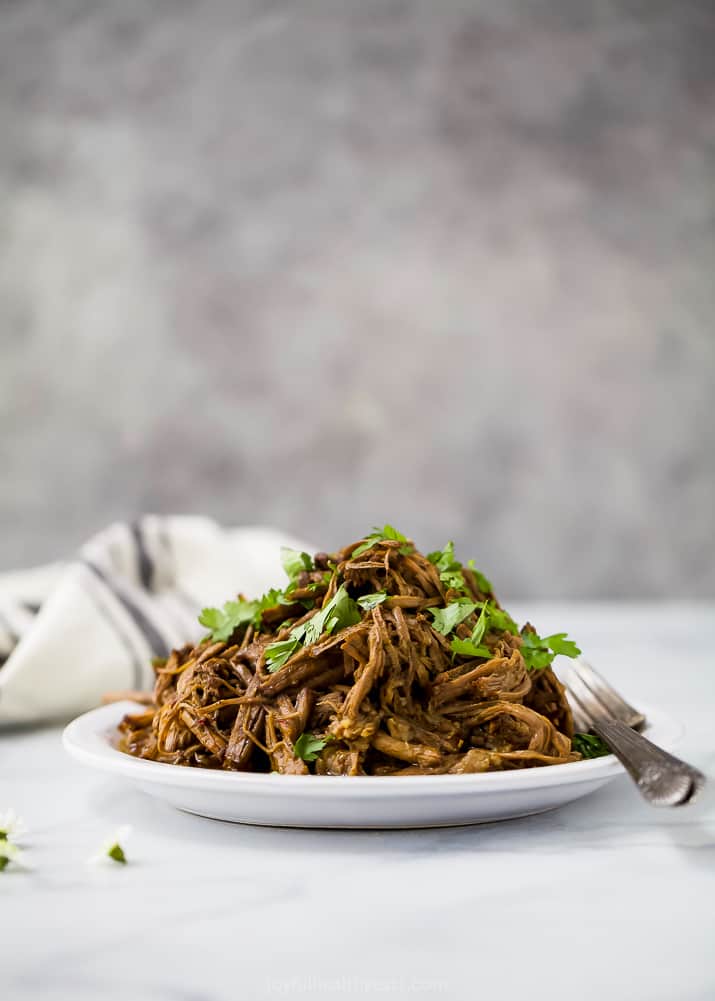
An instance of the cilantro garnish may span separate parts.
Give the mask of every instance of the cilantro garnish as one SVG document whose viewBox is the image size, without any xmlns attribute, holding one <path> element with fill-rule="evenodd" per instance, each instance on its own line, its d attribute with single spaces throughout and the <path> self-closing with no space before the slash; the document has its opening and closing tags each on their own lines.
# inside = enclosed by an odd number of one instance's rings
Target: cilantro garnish
<svg viewBox="0 0 715 1001">
<path fill-rule="evenodd" d="M 291 633 L 291 638 L 273 643 L 266 647 L 266 667 L 269 672 L 273 673 L 280 669 L 295 652 L 299 649 L 301 644 L 299 639 L 294 638 Z"/>
<path fill-rule="evenodd" d="M 317 642 L 323 633 L 331 634 L 336 628 L 339 630 L 355 624 L 361 621 L 361 616 L 356 603 L 348 594 L 345 584 L 341 584 L 332 599 L 315 615 L 299 628 L 304 629 L 305 642 L 309 645 Z"/>
<path fill-rule="evenodd" d="M 571 741 L 573 750 L 579 752 L 583 758 L 588 759 L 604 756 L 612 753 L 609 747 L 599 736 L 588 733 L 578 733 L 573 736 Z"/>
<path fill-rule="evenodd" d="M 466 591 L 466 586 L 462 571 L 462 565 L 454 556 L 454 543 L 450 540 L 443 549 L 428 554 L 427 559 L 434 564 L 440 572 L 440 580 L 446 588 L 462 592 Z"/>
<path fill-rule="evenodd" d="M 490 659 L 493 655 L 491 651 L 484 645 L 476 644 L 470 639 L 463 640 L 455 637 L 451 643 L 452 652 L 458 655 L 470 657 L 480 657 Z"/>
<path fill-rule="evenodd" d="M 506 632 L 518 634 L 518 626 L 509 613 L 487 601 L 485 604 L 490 605 L 488 613 L 488 630 L 492 632 Z"/>
<path fill-rule="evenodd" d="M 380 591 L 361 596 L 357 600 L 357 604 L 362 608 L 366 610 L 371 610 L 386 600 L 388 596 L 386 591 Z"/>
<path fill-rule="evenodd" d="M 198 618 L 199 623 L 210 630 L 211 639 L 215 641 L 223 641 L 228 640 L 235 630 L 240 627 L 252 623 L 257 630 L 261 627 L 262 613 L 267 609 L 279 604 L 283 599 L 284 593 L 277 589 L 272 589 L 258 599 L 250 601 L 243 599 L 225 602 L 223 609 L 213 608 L 204 608 Z"/>
<path fill-rule="evenodd" d="M 475 563 L 474 559 L 470 559 L 467 564 L 468 567 L 474 575 L 480 591 L 485 594 L 489 594 L 493 593 L 493 588 L 491 583 L 486 576 L 477 569 Z"/>
<path fill-rule="evenodd" d="M 407 555 L 413 551 L 413 547 L 408 541 L 406 537 L 392 526 L 387 524 L 381 528 L 375 527 L 372 533 L 366 536 L 362 542 L 352 551 L 351 558 L 354 558 L 363 554 L 379 542 L 388 541 L 398 541 L 406 544 L 399 548 L 399 552 L 403 555 Z"/>
<path fill-rule="evenodd" d="M 523 629 L 521 633 L 522 641 L 521 652 L 528 668 L 534 670 L 542 669 L 550 666 L 554 658 L 558 654 L 573 658 L 579 656 L 581 652 L 576 643 L 568 639 L 566 633 L 561 633 L 541 638 L 538 634 L 527 629 Z"/>
<path fill-rule="evenodd" d="M 262 596 L 254 602 L 255 610 L 253 622 L 256 627 L 260 629 L 262 613 L 266 610 L 284 602 L 285 593 L 279 589 L 272 588 Z"/>
<path fill-rule="evenodd" d="M 492 652 L 481 642 L 488 632 L 495 633 L 509 632 L 514 634 L 518 634 L 518 627 L 509 614 L 502 609 L 497 608 L 491 601 L 487 600 L 482 603 L 479 617 L 469 638 L 463 639 L 456 637 L 452 640 L 451 647 L 453 653 L 465 656 L 493 657 Z M 472 611 L 480 605 L 472 604 Z"/>
<path fill-rule="evenodd" d="M 442 608 L 429 608 L 434 620 L 432 624 L 434 629 L 441 634 L 446 636 L 453 631 L 455 627 L 471 615 L 477 609 L 477 604 L 466 598 L 459 598 Z"/>
<path fill-rule="evenodd" d="M 446 544 L 443 550 L 438 550 L 427 554 L 427 559 L 432 563 L 440 570 L 444 570 L 448 569 L 456 562 L 454 552 L 454 543 L 451 541 Z"/>
<path fill-rule="evenodd" d="M 255 617 L 257 602 L 241 600 L 225 602 L 223 609 L 213 608 L 204 608 L 198 618 L 199 623 L 210 630 L 212 639 L 216 641 L 223 641 L 228 639 L 236 629 L 253 621 Z"/>
<path fill-rule="evenodd" d="M 269 672 L 273 673 L 283 666 L 292 655 L 303 645 L 311 645 L 318 642 L 321 636 L 357 623 L 362 619 L 356 602 L 351 598 L 344 584 L 338 588 L 332 599 L 318 612 L 308 620 L 292 628 L 288 639 L 271 644 L 266 649 L 266 666 Z"/>
<path fill-rule="evenodd" d="M 281 547 L 281 562 L 284 569 L 291 582 L 294 582 L 302 572 L 311 572 L 314 568 L 313 560 L 308 553 L 302 552 L 285 547 Z"/>
<path fill-rule="evenodd" d="M 304 732 L 297 739 L 294 744 L 294 752 L 295 756 L 307 762 L 311 762 L 316 760 L 319 754 L 329 741 L 330 737 L 320 738 L 308 732 Z"/>
<path fill-rule="evenodd" d="M 487 628 L 488 602 L 484 602 L 478 619 L 469 638 L 467 639 L 454 638 L 451 643 L 451 648 L 454 653 L 464 656 L 481 657 L 491 657 L 492 655 L 488 648 L 481 643 Z"/>
</svg>

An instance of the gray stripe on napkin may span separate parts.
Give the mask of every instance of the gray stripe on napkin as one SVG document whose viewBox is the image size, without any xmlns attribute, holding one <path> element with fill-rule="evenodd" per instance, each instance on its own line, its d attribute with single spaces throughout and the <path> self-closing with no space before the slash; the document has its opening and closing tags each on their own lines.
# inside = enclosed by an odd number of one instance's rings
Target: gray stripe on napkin
<svg viewBox="0 0 715 1001">
<path fill-rule="evenodd" d="M 140 690 L 145 684 L 145 657 L 143 651 L 139 653 L 122 625 L 115 618 L 110 609 L 100 597 L 97 586 L 98 580 L 96 576 L 97 570 L 86 561 L 81 561 L 89 573 L 91 597 L 99 613 L 108 625 L 112 628 L 124 649 L 131 663 L 133 672 L 133 687 Z"/>
<path fill-rule="evenodd" d="M 159 657 L 167 656 L 170 650 L 170 643 L 162 636 L 157 627 L 139 606 L 120 591 L 113 582 L 110 576 L 103 571 L 95 564 L 88 560 L 84 560 L 85 564 L 105 586 L 112 595 L 123 607 L 146 640 L 154 656 Z"/>
</svg>

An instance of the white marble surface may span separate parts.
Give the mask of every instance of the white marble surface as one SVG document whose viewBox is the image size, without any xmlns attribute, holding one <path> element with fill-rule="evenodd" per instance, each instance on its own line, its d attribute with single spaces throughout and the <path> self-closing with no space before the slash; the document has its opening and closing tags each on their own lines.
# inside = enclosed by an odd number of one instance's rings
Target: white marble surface
<svg viewBox="0 0 715 1001">
<path fill-rule="evenodd" d="M 7 869 L 0 877 L 0 986 L 3 998 L 144 1001 L 234 1001 L 273 997 L 341 998 L 359 996 L 462 999 L 567 997 L 580 1001 L 626 999 L 705 1001 L 714 997 L 715 798 L 711 787 L 694 807 L 664 812 L 645 807 L 625 777 L 589 798 L 551 814 L 499 824 L 463 829 L 380 833 L 291 831 L 234 826 L 178 814 L 120 783 L 101 778 L 68 760 L 60 745 L 58 728 L 0 734 L 0 808 L 13 805 L 29 823 L 26 857 L 33 871 Z M 679 753 L 714 775 L 713 711 L 715 703 L 715 609 L 713 605 L 529 606 L 529 614 L 542 629 L 568 628 L 589 655 L 634 700 L 666 708 L 687 725 Z M 126 867 L 89 867 L 85 861 L 107 834 L 124 822 L 134 826 Z"/>
</svg>

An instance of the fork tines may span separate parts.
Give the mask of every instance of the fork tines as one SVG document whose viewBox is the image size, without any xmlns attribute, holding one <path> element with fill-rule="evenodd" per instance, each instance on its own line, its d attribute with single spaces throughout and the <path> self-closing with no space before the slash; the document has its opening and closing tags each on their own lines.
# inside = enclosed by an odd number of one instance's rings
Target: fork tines
<svg viewBox="0 0 715 1001">
<path fill-rule="evenodd" d="M 566 685 L 574 716 L 574 722 L 577 730 L 588 731 L 593 721 L 607 721 L 614 718 L 637 730 L 642 728 L 646 720 L 645 716 L 626 701 L 587 663 L 580 659 L 570 661 L 566 681 Z"/>
</svg>

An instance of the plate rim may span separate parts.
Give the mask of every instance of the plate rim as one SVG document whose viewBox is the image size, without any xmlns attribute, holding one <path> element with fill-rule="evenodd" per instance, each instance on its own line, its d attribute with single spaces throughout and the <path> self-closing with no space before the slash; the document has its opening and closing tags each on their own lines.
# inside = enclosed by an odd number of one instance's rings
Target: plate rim
<svg viewBox="0 0 715 1001">
<path fill-rule="evenodd" d="M 291 775 L 201 769 L 135 758 L 121 751 L 112 744 L 110 735 L 126 712 L 140 712 L 147 707 L 132 701 L 122 701 L 94 708 L 73 719 L 63 730 L 62 743 L 67 753 L 80 763 L 99 770 L 146 783 L 225 792 L 233 788 L 237 794 L 243 789 L 256 793 L 265 792 L 303 796 L 310 794 L 356 798 L 380 794 L 391 797 L 428 792 L 433 795 L 452 795 L 536 789 L 554 785 L 571 785 L 608 779 L 624 773 L 625 769 L 614 755 L 551 766 L 458 775 L 370 776 L 349 777 L 356 781 L 345 782 L 346 776 Z M 665 736 L 658 736 L 659 744 L 670 750 L 682 737 L 685 727 L 662 711 L 644 705 L 643 710 L 653 725 L 650 729 L 665 728 Z"/>
</svg>

